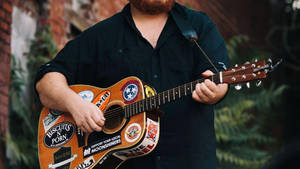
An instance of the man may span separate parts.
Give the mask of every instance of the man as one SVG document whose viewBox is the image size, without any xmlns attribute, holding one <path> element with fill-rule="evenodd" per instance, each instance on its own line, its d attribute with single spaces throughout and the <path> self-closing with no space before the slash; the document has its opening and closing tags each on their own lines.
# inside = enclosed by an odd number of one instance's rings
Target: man
<svg viewBox="0 0 300 169">
<path fill-rule="evenodd" d="M 95 105 L 85 101 L 69 88 L 68 85 L 77 84 L 86 84 L 106 88 L 128 76 L 136 76 L 150 85 L 160 92 L 200 78 L 212 75 L 213 68 L 205 58 L 196 45 L 185 38 L 182 32 L 190 28 L 196 31 L 199 43 L 219 70 L 223 70 L 224 66 L 229 64 L 228 58 L 224 42 L 215 25 L 204 13 L 192 11 L 176 3 L 172 0 L 131 0 L 129 4 L 119 13 L 106 20 L 101 22 L 90 28 L 74 40 L 70 41 L 60 52 L 55 59 L 41 67 L 38 74 L 36 87 L 42 103 L 47 107 L 71 113 L 77 125 L 85 132 L 101 131 L 105 121 L 103 114 Z M 214 129 L 213 105 L 222 99 L 227 91 L 227 84 L 216 84 L 206 79 L 205 83 L 197 84 L 191 97 L 187 97 L 175 102 L 161 107 L 165 114 L 161 118 L 161 130 L 159 144 L 153 152 L 146 156 L 130 160 L 121 165 L 121 169 L 151 169 L 181 169 L 185 168 L 194 169 L 211 169 L 216 168 L 216 147 Z"/>
</svg>

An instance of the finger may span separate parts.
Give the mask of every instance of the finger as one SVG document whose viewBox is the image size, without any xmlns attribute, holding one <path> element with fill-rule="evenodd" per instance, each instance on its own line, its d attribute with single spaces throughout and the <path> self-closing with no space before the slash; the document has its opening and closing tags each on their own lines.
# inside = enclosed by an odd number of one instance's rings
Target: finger
<svg viewBox="0 0 300 169">
<path fill-rule="evenodd" d="M 88 130 L 83 126 L 79 126 L 81 127 L 78 126 L 83 132 L 88 133 Z"/>
<path fill-rule="evenodd" d="M 101 111 L 99 111 L 101 110 L 97 111 L 92 114 L 92 118 L 93 120 L 96 124 L 97 125 L 101 127 L 104 125 L 104 121 L 103 118 L 105 118 L 101 116 L 103 116 Z"/>
<path fill-rule="evenodd" d="M 215 96 L 215 93 L 212 92 L 205 84 L 206 83 L 201 83 L 200 86 L 201 92 L 210 100 L 214 98 L 215 98 L 216 94 Z"/>
<path fill-rule="evenodd" d="M 208 77 L 213 75 L 215 74 L 211 71 L 209 70 L 205 70 L 207 71 L 204 71 L 201 75 L 205 77 Z"/>
<path fill-rule="evenodd" d="M 218 87 L 215 83 L 208 79 L 207 78 L 204 82 L 205 84 L 210 90 L 211 91 L 214 93 L 216 92 Z"/>
<path fill-rule="evenodd" d="M 192 94 L 192 98 L 197 101 L 200 102 L 202 102 L 201 98 L 199 97 L 195 90 L 194 90 Z"/>
<path fill-rule="evenodd" d="M 102 127 L 96 124 L 92 118 L 88 118 L 88 122 L 87 120 L 89 126 L 91 130 L 91 132 L 94 131 L 98 131 L 99 133 L 102 129 Z"/>
<path fill-rule="evenodd" d="M 201 102 L 207 102 L 208 100 L 207 96 L 201 91 L 201 84 L 197 84 L 196 87 L 196 91 L 195 89 L 197 96 L 198 94 L 199 99 L 200 97 Z"/>
</svg>

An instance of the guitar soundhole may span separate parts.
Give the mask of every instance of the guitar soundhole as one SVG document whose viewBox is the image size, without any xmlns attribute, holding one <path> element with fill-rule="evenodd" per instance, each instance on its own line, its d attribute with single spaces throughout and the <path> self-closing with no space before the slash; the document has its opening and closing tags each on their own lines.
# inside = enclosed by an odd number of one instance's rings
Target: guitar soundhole
<svg viewBox="0 0 300 169">
<path fill-rule="evenodd" d="M 106 119 L 105 124 L 105 128 L 111 130 L 116 128 L 120 126 L 121 125 L 124 118 L 124 111 L 122 107 L 117 105 L 114 105 L 107 109 L 107 111 L 105 113 L 105 117 Z"/>
</svg>

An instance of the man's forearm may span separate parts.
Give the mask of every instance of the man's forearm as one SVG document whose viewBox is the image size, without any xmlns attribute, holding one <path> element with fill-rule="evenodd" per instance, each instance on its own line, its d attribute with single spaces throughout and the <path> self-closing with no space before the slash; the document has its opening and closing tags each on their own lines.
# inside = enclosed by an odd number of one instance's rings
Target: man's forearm
<svg viewBox="0 0 300 169">
<path fill-rule="evenodd" d="M 68 109 L 69 101 L 73 99 L 74 98 L 78 97 L 75 92 L 72 91 L 68 86 L 66 78 L 61 73 L 53 72 L 49 72 L 51 73 L 47 73 L 36 85 L 36 88 L 39 94 L 40 99 L 43 105 L 46 107 L 66 112 Z"/>
</svg>

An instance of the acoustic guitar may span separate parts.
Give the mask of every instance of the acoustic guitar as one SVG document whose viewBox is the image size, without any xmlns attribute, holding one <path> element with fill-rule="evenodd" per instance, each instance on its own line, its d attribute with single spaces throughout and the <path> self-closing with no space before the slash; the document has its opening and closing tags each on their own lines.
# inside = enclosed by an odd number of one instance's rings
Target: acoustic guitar
<svg viewBox="0 0 300 169">
<path fill-rule="evenodd" d="M 158 143 L 160 127 L 159 123 L 160 117 L 159 106 L 191 94 L 195 88 L 196 83 L 204 82 L 205 78 L 190 82 L 166 91 L 157 94 L 154 89 L 149 86 L 136 77 L 128 77 L 108 88 L 102 88 L 86 85 L 73 85 L 69 87 L 85 100 L 94 104 L 103 111 L 106 121 L 102 131 L 88 134 L 81 131 L 76 125 L 70 114 L 50 109 L 44 107 L 40 115 L 38 130 L 38 148 L 39 160 L 41 169 L 88 169 L 92 168 L 107 169 L 116 169 L 126 160 L 137 157 L 146 155 L 153 151 Z M 224 83 L 232 84 L 266 78 L 267 72 L 272 68 L 272 64 L 261 61 L 249 63 L 220 72 L 208 78 L 217 84 Z"/>
</svg>

